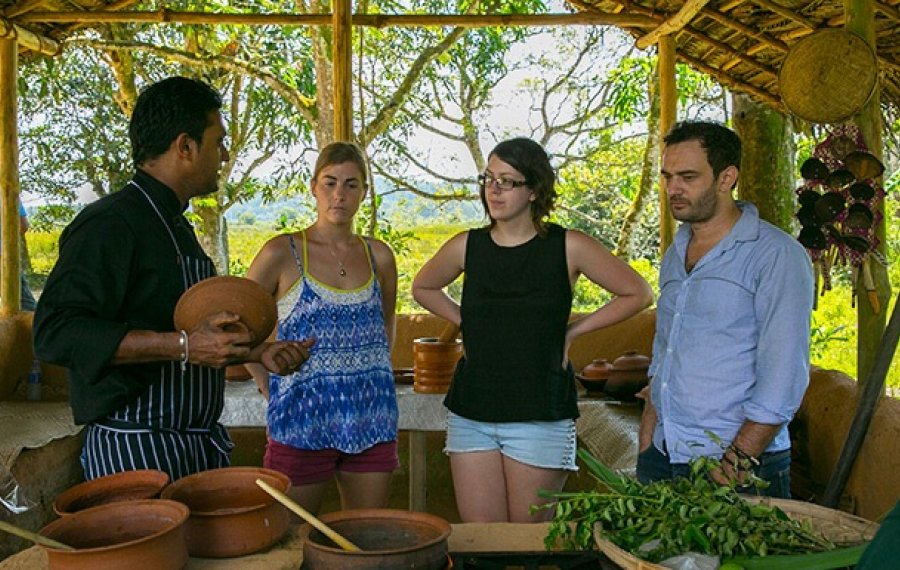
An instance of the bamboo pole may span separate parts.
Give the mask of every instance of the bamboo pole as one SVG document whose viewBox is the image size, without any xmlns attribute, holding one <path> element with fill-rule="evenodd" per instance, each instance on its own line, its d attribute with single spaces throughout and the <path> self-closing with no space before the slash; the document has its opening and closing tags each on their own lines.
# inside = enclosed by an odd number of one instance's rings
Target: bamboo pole
<svg viewBox="0 0 900 570">
<path fill-rule="evenodd" d="M 42 35 L 38 34 L 11 22 L 4 18 L 0 18 L 0 38 L 10 38 L 16 41 L 20 46 L 45 55 L 53 56 L 58 55 L 60 51 L 60 47 L 59 43 L 52 39 Z"/>
<path fill-rule="evenodd" d="M 0 315 L 7 316 L 14 314 L 19 310 L 21 293 L 20 285 L 19 229 L 18 208 L 19 187 L 18 170 L 17 104 L 17 70 L 18 46 L 15 38 L 0 38 L 0 242 L 0 311 Z"/>
<path fill-rule="evenodd" d="M 662 140 L 675 123 L 677 114 L 677 101 L 675 59 L 675 46 L 674 37 L 666 35 L 658 39 L 658 61 L 660 112 L 659 124 L 660 132 L 660 157 L 663 157 L 665 144 Z M 675 221 L 668 203 L 665 180 L 660 176 L 659 187 L 660 221 L 660 259 L 674 240 L 675 226 Z"/>
<path fill-rule="evenodd" d="M 655 44 L 660 37 L 675 34 L 690 23 L 700 10 L 707 4 L 709 0 L 687 0 L 678 11 L 677 13 L 667 19 L 657 27 L 643 36 L 637 39 L 636 43 L 636 47 L 643 50 L 650 46 Z"/>
<path fill-rule="evenodd" d="M 333 5 L 332 44 L 333 68 L 333 115 L 334 135 L 336 140 L 345 141 L 351 140 L 353 123 L 352 98 L 352 38 L 353 20 L 351 0 L 334 0 Z"/>
<path fill-rule="evenodd" d="M 891 289 L 886 267 L 870 258 L 869 264 L 881 310 L 877 311 L 868 300 L 865 293 L 863 272 L 855 285 L 859 293 L 857 306 L 858 328 L 857 353 L 857 378 L 861 384 L 865 384 L 870 374 L 886 324 L 886 314 L 891 295 Z M 883 147 L 881 126 L 880 95 L 877 87 L 872 96 L 862 109 L 854 118 L 854 123 L 859 127 L 869 151 L 880 159 Z M 847 16 L 846 29 L 862 37 L 875 50 L 875 29 L 874 6 L 870 0 L 844 0 L 844 8 Z M 876 205 L 882 215 L 875 218 L 874 234 L 878 253 L 885 254 L 886 230 L 883 201 Z"/>
<path fill-rule="evenodd" d="M 204 24 L 327 26 L 331 26 L 333 16 L 329 14 L 305 14 L 283 13 L 255 14 L 229 14 L 163 10 L 155 11 L 43 11 L 30 12 L 16 18 L 17 22 L 50 23 L 179 23 Z M 611 14 L 592 12 L 582 12 L 573 14 L 504 14 L 484 15 L 420 14 L 412 15 L 360 14 L 352 15 L 353 26 L 384 27 L 390 26 L 399 27 L 450 26 L 454 27 L 531 26 L 604 25 L 623 27 L 651 27 L 655 25 L 654 20 L 643 15 Z"/>
</svg>

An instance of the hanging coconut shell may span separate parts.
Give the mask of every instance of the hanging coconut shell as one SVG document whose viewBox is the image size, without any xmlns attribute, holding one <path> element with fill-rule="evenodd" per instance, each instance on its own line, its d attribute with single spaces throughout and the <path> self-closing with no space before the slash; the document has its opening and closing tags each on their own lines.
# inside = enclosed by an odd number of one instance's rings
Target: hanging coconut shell
<svg viewBox="0 0 900 570">
<path fill-rule="evenodd" d="M 802 245 L 808 249 L 815 250 L 821 250 L 827 248 L 827 241 L 821 229 L 817 227 L 807 226 L 802 228 L 799 234 L 798 239 Z"/>
<path fill-rule="evenodd" d="M 857 179 L 850 170 L 841 168 L 843 169 L 838 169 L 830 173 L 825 180 L 825 184 L 829 187 L 835 189 L 839 189 L 852 183 Z"/>
<path fill-rule="evenodd" d="M 829 169 L 820 159 L 813 157 L 809 157 L 801 166 L 800 172 L 803 178 L 807 180 L 823 180 L 829 175 Z"/>
<path fill-rule="evenodd" d="M 847 247 L 859 253 L 867 253 L 870 248 L 870 242 L 866 237 L 852 234 L 842 234 L 841 243 Z"/>
<path fill-rule="evenodd" d="M 882 175 L 885 169 L 883 163 L 870 153 L 862 151 L 855 151 L 846 155 L 843 160 L 846 169 L 853 173 L 857 180 L 872 179 L 876 178 Z"/>
<path fill-rule="evenodd" d="M 808 204 L 801 206 L 796 215 L 798 220 L 803 227 L 812 226 L 817 227 L 821 225 L 816 218 L 815 208 L 813 204 Z"/>
<path fill-rule="evenodd" d="M 875 196 L 875 188 L 871 185 L 865 182 L 857 182 L 849 187 L 848 191 L 851 197 L 857 200 L 867 201 L 871 199 Z"/>
<path fill-rule="evenodd" d="M 814 206 L 815 219 L 820 225 L 834 220 L 846 208 L 846 202 L 842 194 L 838 192 L 828 192 L 819 199 Z"/>
<path fill-rule="evenodd" d="M 858 203 L 850 205 L 846 218 L 842 221 L 845 228 L 856 229 L 866 229 L 870 228 L 873 222 L 874 218 L 873 214 L 869 207 L 864 204 Z"/>
<path fill-rule="evenodd" d="M 801 206 L 814 206 L 816 202 L 820 199 L 821 195 L 820 193 L 814 190 L 805 190 L 800 193 L 798 197 L 798 201 Z"/>
</svg>

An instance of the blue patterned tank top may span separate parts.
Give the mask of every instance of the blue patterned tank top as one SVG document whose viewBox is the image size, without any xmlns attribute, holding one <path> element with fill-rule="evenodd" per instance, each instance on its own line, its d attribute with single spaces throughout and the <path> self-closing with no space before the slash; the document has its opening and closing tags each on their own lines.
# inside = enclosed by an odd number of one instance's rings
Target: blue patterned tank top
<svg viewBox="0 0 900 570">
<path fill-rule="evenodd" d="M 348 453 L 358 453 L 378 443 L 397 440 L 398 409 L 383 314 L 380 286 L 375 276 L 374 258 L 367 243 L 363 242 L 368 251 L 372 275 L 362 287 L 350 290 L 337 289 L 321 283 L 303 269 L 308 266 L 306 235 L 302 232 L 303 260 L 298 257 L 293 236 L 288 237 L 301 277 L 278 303 L 279 317 L 277 339 L 296 340 L 312 337 L 317 339 L 308 359 L 299 371 L 287 376 L 270 375 L 270 396 L 267 415 L 270 437 L 283 444 L 306 450 L 335 449 Z"/>
</svg>

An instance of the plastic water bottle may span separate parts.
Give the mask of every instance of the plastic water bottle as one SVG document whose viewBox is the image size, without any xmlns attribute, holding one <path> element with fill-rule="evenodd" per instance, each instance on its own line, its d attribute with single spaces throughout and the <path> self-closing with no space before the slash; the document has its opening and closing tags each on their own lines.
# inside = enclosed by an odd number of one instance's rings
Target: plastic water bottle
<svg viewBox="0 0 900 570">
<path fill-rule="evenodd" d="M 28 375 L 27 386 L 27 400 L 32 401 L 37 401 L 41 400 L 41 389 L 42 375 L 40 363 L 37 359 L 34 359 Z"/>
</svg>

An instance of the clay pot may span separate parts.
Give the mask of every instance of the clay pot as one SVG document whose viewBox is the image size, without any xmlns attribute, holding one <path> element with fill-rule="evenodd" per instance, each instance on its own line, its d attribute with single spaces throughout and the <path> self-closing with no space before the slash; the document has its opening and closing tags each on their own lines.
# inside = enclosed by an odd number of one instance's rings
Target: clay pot
<svg viewBox="0 0 900 570">
<path fill-rule="evenodd" d="M 187 525 L 187 544 L 190 555 L 207 558 L 226 558 L 246 555 L 266 548 L 280 540 L 288 528 L 289 512 L 255 483 L 257 477 L 285 494 L 290 486 L 288 477 L 277 471 L 254 467 L 229 467 L 200 472 L 177 480 L 162 491 L 162 498 L 176 500 L 190 507 L 190 518 Z"/>
<path fill-rule="evenodd" d="M 199 282 L 184 292 L 175 307 L 174 320 L 176 329 L 192 331 L 208 317 L 218 312 L 227 311 L 239 315 L 241 321 L 253 334 L 254 341 L 249 346 L 257 346 L 267 339 L 277 323 L 277 312 L 274 298 L 257 283 L 249 279 L 233 276 L 216 276 Z"/>
<path fill-rule="evenodd" d="M 159 500 L 137 500 L 135 501 L 111 503 L 83 510 L 56 520 L 41 529 L 40 534 L 75 548 L 74 552 L 41 546 L 48 554 L 50 570 L 95 570 L 105 568 L 126 568 L 133 570 L 179 569 L 187 566 L 188 554 L 185 539 L 185 524 L 189 516 L 189 509 L 184 505 L 175 501 Z"/>
<path fill-rule="evenodd" d="M 436 338 L 432 337 L 416 338 L 413 345 L 414 361 L 414 391 L 422 393 L 447 393 L 458 362 L 462 355 L 463 349 L 462 341 L 457 339 L 451 342 L 441 342 Z"/>
<path fill-rule="evenodd" d="M 611 396 L 625 400 L 631 400 L 635 398 L 635 394 L 648 384 L 648 378 L 647 374 L 650 363 L 649 357 L 637 353 L 637 351 L 631 350 L 624 353 L 613 362 L 613 368 L 610 372 L 604 391 Z"/>
<path fill-rule="evenodd" d="M 613 367 L 606 359 L 595 359 L 583 368 L 580 374 L 575 376 L 588 392 L 597 392 L 603 390 Z"/>
<path fill-rule="evenodd" d="M 73 486 L 57 496 L 53 504 L 54 513 L 62 517 L 92 507 L 115 502 L 157 498 L 162 490 L 169 483 L 169 476 L 164 472 L 157 470 L 132 470 L 101 477 Z"/>
<path fill-rule="evenodd" d="M 425 513 L 391 509 L 364 509 L 329 513 L 319 517 L 323 522 L 360 548 L 359 552 L 344 551 L 320 532 L 307 525 L 302 532 L 304 540 L 303 553 L 303 567 L 312 570 L 363 570 L 387 568 L 408 568 L 444 570 L 448 563 L 448 537 L 451 531 L 449 523 L 442 518 Z"/>
</svg>

